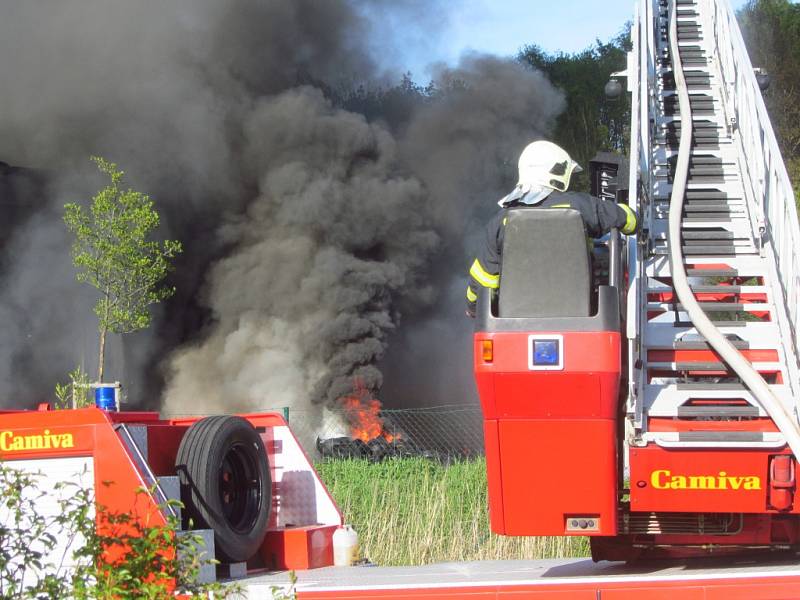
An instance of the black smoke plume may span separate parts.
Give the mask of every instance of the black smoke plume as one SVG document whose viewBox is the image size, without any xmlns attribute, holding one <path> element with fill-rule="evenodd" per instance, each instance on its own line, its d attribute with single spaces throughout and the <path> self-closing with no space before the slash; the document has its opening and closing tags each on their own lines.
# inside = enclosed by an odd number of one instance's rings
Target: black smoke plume
<svg viewBox="0 0 800 600">
<path fill-rule="evenodd" d="M 4 343 L 0 352 L 0 404 L 24 405 L 50 397 L 53 383 L 82 360 L 92 372 L 95 358 L 91 290 L 75 284 L 61 212 L 64 202 L 89 198 L 100 185 L 87 157 L 98 153 L 124 166 L 131 185 L 153 196 L 164 218 L 165 234 L 183 241 L 185 249 L 172 279 L 179 293 L 158 310 L 152 330 L 128 336 L 111 351 L 109 372 L 126 384 L 131 402 L 175 413 L 218 412 L 284 406 L 308 409 L 334 403 L 358 385 L 408 403 L 448 404 L 472 393 L 467 365 L 454 364 L 470 326 L 462 318 L 464 272 L 471 239 L 497 199 L 514 180 L 516 156 L 527 141 L 547 134 L 564 101 L 541 74 L 499 58 L 469 56 L 456 69 L 438 68 L 432 93 L 396 120 L 344 110 L 343 91 L 394 80 L 382 70 L 383 56 L 399 56 L 375 35 L 376 6 L 397 18 L 419 14 L 420 2 L 365 6 L 345 1 L 179 0 L 171 3 L 94 0 L 24 3 L 0 2 L 0 160 L 37 169 L 15 173 L 12 186 L 8 167 L 1 168 L 0 207 L 9 217 L 3 227 L 0 304 Z M 446 367 L 459 384 L 455 391 L 435 375 Z"/>
</svg>

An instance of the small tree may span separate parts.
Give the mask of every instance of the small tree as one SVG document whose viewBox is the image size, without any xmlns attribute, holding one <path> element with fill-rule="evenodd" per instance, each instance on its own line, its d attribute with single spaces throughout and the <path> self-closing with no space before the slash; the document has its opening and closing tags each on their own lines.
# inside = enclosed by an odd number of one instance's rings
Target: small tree
<svg viewBox="0 0 800 600">
<path fill-rule="evenodd" d="M 99 336 L 98 383 L 103 381 L 105 345 L 107 333 L 125 334 L 148 327 L 151 319 L 148 307 L 170 297 L 175 289 L 161 284 L 171 267 L 171 260 L 183 250 L 179 241 L 170 240 L 159 242 L 151 239 L 151 234 L 159 225 L 160 219 L 149 197 L 137 191 L 122 188 L 123 173 L 116 165 L 100 157 L 92 157 L 98 168 L 110 177 L 110 184 L 95 194 L 88 211 L 76 203 L 65 204 L 64 220 L 68 228 L 76 236 L 72 248 L 73 263 L 78 270 L 77 281 L 91 283 L 101 294 L 94 310 L 98 318 Z"/>
</svg>

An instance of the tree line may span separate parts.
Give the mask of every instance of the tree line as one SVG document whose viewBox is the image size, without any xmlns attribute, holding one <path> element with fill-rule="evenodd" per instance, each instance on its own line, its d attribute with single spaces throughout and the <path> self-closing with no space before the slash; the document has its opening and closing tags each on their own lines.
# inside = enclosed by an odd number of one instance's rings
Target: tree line
<svg viewBox="0 0 800 600">
<path fill-rule="evenodd" d="M 737 14 L 744 38 L 753 66 L 765 69 L 771 79 L 769 88 L 762 94 L 799 204 L 800 200 L 800 5 L 788 0 L 750 0 Z"/>
</svg>

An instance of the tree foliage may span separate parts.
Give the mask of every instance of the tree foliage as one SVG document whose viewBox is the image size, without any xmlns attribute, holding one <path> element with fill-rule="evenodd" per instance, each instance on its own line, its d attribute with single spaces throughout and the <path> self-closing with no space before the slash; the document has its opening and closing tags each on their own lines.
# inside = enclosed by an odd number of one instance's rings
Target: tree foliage
<svg viewBox="0 0 800 600">
<path fill-rule="evenodd" d="M 753 66 L 766 69 L 771 78 L 770 88 L 762 94 L 797 196 L 800 201 L 800 5 L 786 0 L 752 0 L 737 13 L 744 38 Z"/>
<path fill-rule="evenodd" d="M 626 53 L 630 48 L 630 24 L 621 34 L 607 43 L 597 41 L 595 46 L 574 54 L 559 53 L 551 54 L 534 45 L 527 46 L 520 52 L 519 59 L 522 63 L 543 71 L 554 85 L 566 94 L 567 107 L 558 119 L 553 140 L 567 150 L 575 160 L 584 166 L 599 151 L 611 151 L 624 152 L 628 144 L 630 133 L 630 96 L 625 92 L 616 102 L 605 99 L 604 88 L 613 73 L 626 68 Z M 586 174 L 577 180 L 577 186 L 586 185 Z M 624 79 L 620 82 L 625 85 Z"/>
<path fill-rule="evenodd" d="M 78 270 L 77 279 L 81 282 L 89 283 L 99 291 L 100 296 L 94 310 L 97 315 L 100 335 L 98 381 L 102 381 L 104 359 L 105 339 L 108 332 L 124 334 L 148 327 L 151 319 L 148 306 L 168 298 L 174 293 L 174 288 L 161 284 L 171 268 L 171 260 L 182 251 L 180 242 L 172 240 L 156 241 L 150 238 L 161 222 L 151 199 L 142 193 L 122 187 L 123 172 L 116 165 L 100 157 L 92 157 L 98 168 L 109 177 L 110 183 L 95 195 L 88 210 L 78 204 L 72 203 L 65 205 L 64 219 L 68 229 L 76 236 L 72 248 L 73 263 Z"/>
<path fill-rule="evenodd" d="M 422 86 L 414 82 L 410 73 L 405 73 L 400 82 L 396 85 L 388 87 L 380 86 L 370 87 L 362 84 L 351 90 L 337 94 L 332 98 L 336 104 L 349 111 L 363 114 L 369 121 L 379 120 L 385 123 L 394 131 L 400 130 L 409 122 L 416 111 L 441 97 L 442 91 L 437 88 L 435 82 L 430 82 L 427 86 Z"/>
</svg>

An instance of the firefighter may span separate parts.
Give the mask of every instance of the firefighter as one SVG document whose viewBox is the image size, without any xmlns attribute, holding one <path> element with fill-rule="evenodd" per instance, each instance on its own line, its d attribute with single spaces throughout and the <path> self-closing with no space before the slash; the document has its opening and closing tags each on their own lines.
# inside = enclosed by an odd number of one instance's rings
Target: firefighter
<svg viewBox="0 0 800 600">
<path fill-rule="evenodd" d="M 624 234 L 629 235 L 636 232 L 638 225 L 636 212 L 626 205 L 602 200 L 583 192 L 567 192 L 572 174 L 582 170 L 566 151 L 555 144 L 547 141 L 535 141 L 524 149 L 519 160 L 519 180 L 514 190 L 497 202 L 501 209 L 490 221 L 486 228 L 486 238 L 470 268 L 468 285 L 466 291 L 468 316 L 475 317 L 478 285 L 496 290 L 500 284 L 500 270 L 507 209 L 520 207 L 543 208 L 572 208 L 581 213 L 588 237 L 599 238 L 606 234 L 613 228 L 617 228 Z"/>
</svg>

